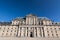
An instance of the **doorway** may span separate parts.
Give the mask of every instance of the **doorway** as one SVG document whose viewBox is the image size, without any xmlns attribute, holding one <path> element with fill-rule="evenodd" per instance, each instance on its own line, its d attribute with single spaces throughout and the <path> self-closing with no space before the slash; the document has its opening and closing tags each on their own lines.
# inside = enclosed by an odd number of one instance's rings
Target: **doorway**
<svg viewBox="0 0 60 40">
<path fill-rule="evenodd" d="M 33 32 L 30 32 L 30 37 L 33 37 Z"/>
</svg>

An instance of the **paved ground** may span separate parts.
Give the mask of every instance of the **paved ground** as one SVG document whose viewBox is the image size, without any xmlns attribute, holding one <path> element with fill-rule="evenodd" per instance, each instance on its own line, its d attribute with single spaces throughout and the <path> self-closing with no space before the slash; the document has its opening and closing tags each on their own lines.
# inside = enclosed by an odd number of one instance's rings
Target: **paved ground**
<svg viewBox="0 0 60 40">
<path fill-rule="evenodd" d="M 60 40 L 60 38 L 36 38 L 24 37 L 0 37 L 0 40 Z"/>
</svg>

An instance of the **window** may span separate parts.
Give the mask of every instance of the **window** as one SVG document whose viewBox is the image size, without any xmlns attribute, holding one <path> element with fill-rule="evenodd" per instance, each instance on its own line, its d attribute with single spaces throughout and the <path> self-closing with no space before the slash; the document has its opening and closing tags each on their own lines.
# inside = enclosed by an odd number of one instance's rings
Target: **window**
<svg viewBox="0 0 60 40">
<path fill-rule="evenodd" d="M 16 35 L 14 32 L 14 37 Z"/>
<path fill-rule="evenodd" d="M 15 24 L 18 25 L 18 23 Z"/>
<path fill-rule="evenodd" d="M 1 34 L 4 35 L 4 33 Z"/>
<path fill-rule="evenodd" d="M 15 29 L 16 29 L 16 28 L 15 27 Z"/>
<path fill-rule="evenodd" d="M 41 22 L 41 25 L 43 25 L 43 22 Z"/>
<path fill-rule="evenodd" d="M 0 28 L 1 30 L 1 26 Z"/>
<path fill-rule="evenodd" d="M 11 29 L 13 29 L 12 27 Z"/>
<path fill-rule="evenodd" d="M 58 37 L 58 34 L 55 35 Z"/>
<path fill-rule="evenodd" d="M 59 29 L 60 31 L 60 28 Z"/>
<path fill-rule="evenodd" d="M 16 33 L 16 30 L 15 31 Z"/>
<path fill-rule="evenodd" d="M 12 33 L 12 30 L 11 31 Z"/>
<path fill-rule="evenodd" d="M 8 33 L 5 34 L 8 35 Z"/>
<path fill-rule="evenodd" d="M 5 27 L 4 28 L 5 30 Z"/>
<path fill-rule="evenodd" d="M 56 22 L 55 24 L 57 24 Z"/>
<path fill-rule="evenodd" d="M 49 37 L 49 34 L 48 35 Z"/>
<path fill-rule="evenodd" d="M 53 23 L 52 22 L 52 24 L 53 24 Z"/>
<path fill-rule="evenodd" d="M 10 37 L 12 34 L 13 33 L 10 33 Z"/>
<path fill-rule="evenodd" d="M 36 26 L 35 29 L 37 29 Z"/>
<path fill-rule="evenodd" d="M 7 32 L 8 32 L 8 31 L 7 30 Z"/>
<path fill-rule="evenodd" d="M 55 31 L 56 33 L 58 32 L 56 31 Z"/>
<path fill-rule="evenodd" d="M 53 33 L 53 31 L 50 32 Z"/>
<path fill-rule="evenodd" d="M 39 24 L 40 26 L 40 21 Z"/>
<path fill-rule="evenodd" d="M 8 29 L 9 29 L 9 28 L 8 27 Z"/>
<path fill-rule="evenodd" d="M 30 25 L 33 25 L 34 23 L 34 22 L 33 18 L 30 18 L 31 22 L 30 20 Z"/>
<path fill-rule="evenodd" d="M 4 30 L 3 31 L 4 33 Z"/>
<path fill-rule="evenodd" d="M 54 36 L 53 33 L 52 36 Z"/>
<path fill-rule="evenodd" d="M 50 28 L 51 30 L 53 29 L 51 28 Z"/>
<path fill-rule="evenodd" d="M 47 29 L 48 31 L 48 28 Z"/>
<path fill-rule="evenodd" d="M 55 28 L 54 28 L 55 30 L 57 29 Z"/>
<path fill-rule="evenodd" d="M 49 33 L 49 31 L 46 32 Z"/>
</svg>

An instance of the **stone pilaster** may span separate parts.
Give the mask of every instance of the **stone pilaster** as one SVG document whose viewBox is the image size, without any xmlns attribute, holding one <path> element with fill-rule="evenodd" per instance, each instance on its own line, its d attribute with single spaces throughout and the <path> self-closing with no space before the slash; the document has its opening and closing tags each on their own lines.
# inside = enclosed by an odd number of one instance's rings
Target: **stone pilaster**
<svg viewBox="0 0 60 40">
<path fill-rule="evenodd" d="M 40 38 L 41 36 L 41 26 L 40 28 Z"/>
<path fill-rule="evenodd" d="M 24 35 L 24 31 L 22 26 L 21 35 L 22 38 Z"/>
<path fill-rule="evenodd" d="M 20 35 L 20 28 L 19 26 L 18 35 L 19 37 Z"/>
<path fill-rule="evenodd" d="M 39 32 L 39 28 L 37 26 L 37 37 L 40 37 Z"/>
<path fill-rule="evenodd" d="M 39 32 L 39 37 L 41 37 L 41 27 L 38 28 Z"/>
<path fill-rule="evenodd" d="M 35 21 L 36 19 L 34 17 L 34 26 L 36 24 Z"/>
<path fill-rule="evenodd" d="M 41 26 L 41 35 L 43 38 L 43 31 Z"/>
<path fill-rule="evenodd" d="M 26 38 L 28 33 L 27 32 L 27 26 L 26 29 L 25 34 Z"/>
<path fill-rule="evenodd" d="M 30 28 L 28 28 L 28 37 L 30 37 Z"/>
<path fill-rule="evenodd" d="M 36 30 L 34 26 L 34 37 L 36 37 Z"/>
</svg>

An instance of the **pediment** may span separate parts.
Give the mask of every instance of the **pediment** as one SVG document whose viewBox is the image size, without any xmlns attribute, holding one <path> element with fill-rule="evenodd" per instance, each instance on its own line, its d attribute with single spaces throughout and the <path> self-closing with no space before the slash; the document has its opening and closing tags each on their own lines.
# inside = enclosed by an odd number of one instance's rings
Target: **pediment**
<svg viewBox="0 0 60 40">
<path fill-rule="evenodd" d="M 31 13 L 27 15 L 25 15 L 29 17 L 30 15 L 30 17 L 35 16 L 37 15 Z"/>
</svg>

